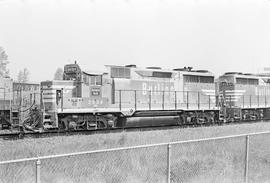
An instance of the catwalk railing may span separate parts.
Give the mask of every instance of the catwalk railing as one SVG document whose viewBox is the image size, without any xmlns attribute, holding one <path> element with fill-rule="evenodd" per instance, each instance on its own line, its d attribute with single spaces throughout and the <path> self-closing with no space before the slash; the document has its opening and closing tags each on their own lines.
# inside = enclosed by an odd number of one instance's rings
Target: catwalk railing
<svg viewBox="0 0 270 183">
<path fill-rule="evenodd" d="M 270 151 L 269 147 L 269 143 L 270 132 L 263 132 L 247 134 L 191 140 L 127 147 L 71 153 L 13 160 L 9 160 L 0 162 L 0 179 L 2 183 L 9 182 L 45 183 L 46 182 L 110 182 L 114 183 L 125 182 L 203 182 L 234 182 L 267 182 L 270 178 L 269 155 Z"/>
<path fill-rule="evenodd" d="M 111 108 L 124 111 L 132 109 L 135 110 L 218 110 L 222 106 L 233 108 L 237 107 L 244 108 L 263 108 L 270 107 L 270 97 L 265 95 L 237 95 L 237 96 L 233 94 L 224 96 L 216 96 L 215 92 L 210 93 L 206 93 L 195 91 L 158 91 L 136 90 L 116 90 L 111 94 L 109 98 L 96 97 L 80 98 L 72 97 L 67 94 L 63 93 L 62 99 L 59 100 L 58 104 L 58 108 L 63 110 L 66 109 L 71 109 L 94 108 Z"/>
</svg>

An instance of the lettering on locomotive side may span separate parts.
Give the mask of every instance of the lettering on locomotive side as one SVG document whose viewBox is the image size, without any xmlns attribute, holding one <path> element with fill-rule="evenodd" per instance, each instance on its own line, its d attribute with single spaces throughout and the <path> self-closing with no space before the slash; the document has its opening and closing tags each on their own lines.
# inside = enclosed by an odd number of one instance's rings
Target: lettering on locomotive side
<svg viewBox="0 0 270 183">
<path fill-rule="evenodd" d="M 103 100 L 101 99 L 102 100 L 94 99 L 93 100 L 89 100 L 88 103 L 88 105 L 98 105 L 103 104 Z"/>
<path fill-rule="evenodd" d="M 152 91 L 153 93 L 153 95 L 162 95 L 162 91 L 174 91 L 174 84 L 172 83 L 149 83 L 143 82 L 142 85 L 142 93 L 143 95 L 147 95 L 149 91 Z"/>
</svg>

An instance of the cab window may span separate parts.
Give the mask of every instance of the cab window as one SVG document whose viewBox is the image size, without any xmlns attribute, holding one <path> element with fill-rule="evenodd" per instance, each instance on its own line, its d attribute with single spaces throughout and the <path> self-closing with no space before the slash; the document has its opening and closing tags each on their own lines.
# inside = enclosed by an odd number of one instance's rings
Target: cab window
<svg viewBox="0 0 270 183">
<path fill-rule="evenodd" d="M 98 76 L 90 76 L 90 85 L 102 85 L 102 76 L 100 75 L 96 75 Z"/>
</svg>

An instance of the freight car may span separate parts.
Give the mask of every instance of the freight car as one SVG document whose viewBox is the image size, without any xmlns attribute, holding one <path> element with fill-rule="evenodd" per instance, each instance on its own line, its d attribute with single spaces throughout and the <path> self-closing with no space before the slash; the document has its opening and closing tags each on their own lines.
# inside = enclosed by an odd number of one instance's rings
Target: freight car
<svg viewBox="0 0 270 183">
<path fill-rule="evenodd" d="M 7 77 L 0 77 L 0 129 L 6 129 L 10 128 L 11 124 L 11 109 L 10 111 L 12 100 L 12 89 L 13 91 L 12 79 L 11 79 Z"/>
<path fill-rule="evenodd" d="M 107 65 L 106 72 L 95 72 L 83 71 L 76 62 L 75 64 L 69 64 L 64 67 L 64 80 L 54 81 L 47 81 L 41 82 L 43 117 L 44 115 L 43 123 L 45 128 L 59 128 L 92 129 L 122 127 L 150 126 L 191 124 L 212 123 L 218 120 L 219 112 L 216 102 L 214 75 L 208 71 L 204 70 L 193 70 L 189 67 L 182 68 L 171 70 L 165 70 L 158 67 L 139 68 L 134 65 L 121 66 Z"/>
<path fill-rule="evenodd" d="M 0 77 L 0 129 L 10 129 L 11 127 L 15 127 L 24 124 L 19 124 L 19 121 L 23 122 L 28 118 L 29 112 L 33 107 L 35 107 L 39 108 L 40 102 L 40 88 L 38 83 L 29 83 L 31 82 L 22 83 L 13 81 L 11 78 L 5 77 L 6 78 Z"/>
</svg>

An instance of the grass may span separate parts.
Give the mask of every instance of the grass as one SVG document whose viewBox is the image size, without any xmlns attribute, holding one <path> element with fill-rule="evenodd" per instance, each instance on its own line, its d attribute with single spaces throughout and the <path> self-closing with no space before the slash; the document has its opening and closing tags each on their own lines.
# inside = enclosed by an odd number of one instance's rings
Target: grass
<svg viewBox="0 0 270 183">
<path fill-rule="evenodd" d="M 21 140 L 8 141 L 0 140 L 0 161 L 5 160 L 39 156 L 83 151 L 119 147 L 156 143 L 212 137 L 265 131 L 270 130 L 270 123 L 254 123 L 250 124 L 210 127 L 178 129 L 154 131 L 113 133 L 111 134 L 68 136 L 33 139 L 29 138 Z M 167 153 L 167 147 L 157 147 L 115 152 L 108 152 L 100 154 L 83 155 L 75 157 L 52 159 L 42 161 L 42 182 L 152 182 L 166 182 Z M 208 142 L 186 144 L 172 146 L 171 167 L 171 178 L 172 182 L 243 182 L 244 168 L 245 138 L 236 138 L 238 139 L 219 140 Z M 269 147 L 270 143 L 269 140 L 270 135 L 262 135 L 250 138 L 250 182 L 266 182 L 270 179 L 269 166 L 270 162 Z M 0 166 L 0 182 L 31 182 L 34 176 L 34 162 L 29 162 L 10 165 Z"/>
</svg>

